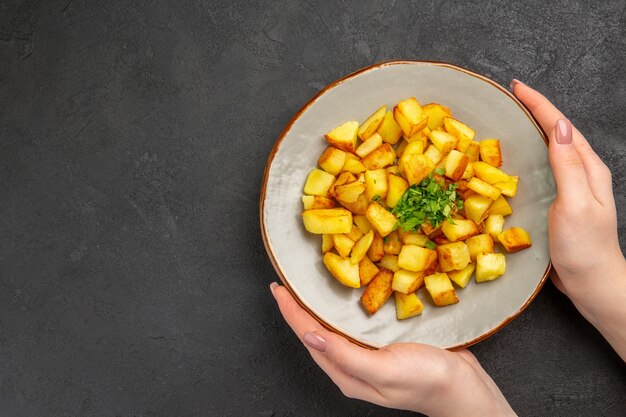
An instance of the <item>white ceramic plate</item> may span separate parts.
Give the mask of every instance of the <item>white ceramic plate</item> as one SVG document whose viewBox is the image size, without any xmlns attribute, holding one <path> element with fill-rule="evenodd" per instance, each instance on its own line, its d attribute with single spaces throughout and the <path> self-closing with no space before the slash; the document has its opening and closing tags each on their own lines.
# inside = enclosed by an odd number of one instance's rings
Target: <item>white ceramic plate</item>
<svg viewBox="0 0 626 417">
<path fill-rule="evenodd" d="M 555 195 L 555 188 L 548 160 L 545 136 L 528 111 L 504 88 L 485 77 L 450 64 L 433 62 L 395 61 L 379 64 L 356 72 L 327 86 L 297 113 L 282 132 L 267 162 L 260 203 L 261 229 L 268 254 L 280 278 L 300 303 L 324 325 L 359 344 L 374 348 L 397 342 L 419 342 L 450 349 L 458 349 L 478 342 L 493 334 L 517 316 L 534 298 L 546 280 L 550 266 L 547 231 L 547 210 Z M 413 96 L 422 103 L 437 102 L 450 108 L 454 116 L 476 130 L 476 140 L 491 137 L 500 138 L 505 172 L 521 176 L 517 196 L 509 200 L 514 211 L 507 219 L 505 227 L 516 225 L 529 231 L 533 240 L 532 248 L 507 256 L 507 273 L 493 282 L 478 284 L 472 282 L 464 289 L 456 289 L 460 303 L 438 309 L 422 291 L 418 294 L 426 306 L 421 316 L 401 321 L 396 320 L 393 296 L 373 317 L 364 311 L 359 301 L 362 290 L 346 288 L 336 281 L 324 267 L 320 251 L 322 237 L 305 232 L 301 219 L 303 186 L 308 174 L 327 145 L 323 135 L 336 126 L 349 120 L 363 121 L 381 105 L 386 104 L 389 108 L 401 100 Z"/>
</svg>

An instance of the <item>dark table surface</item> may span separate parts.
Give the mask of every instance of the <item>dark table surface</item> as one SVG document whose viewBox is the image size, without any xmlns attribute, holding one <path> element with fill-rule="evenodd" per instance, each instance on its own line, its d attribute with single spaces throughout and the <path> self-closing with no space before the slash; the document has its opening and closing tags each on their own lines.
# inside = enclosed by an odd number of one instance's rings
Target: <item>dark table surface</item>
<svg viewBox="0 0 626 417">
<path fill-rule="evenodd" d="M 294 113 L 329 82 L 372 63 L 393 59 L 426 59 L 452 62 L 484 74 L 506 86 L 514 76 L 543 91 L 574 121 L 613 171 L 621 240 L 626 239 L 625 202 L 626 134 L 625 1 L 472 2 L 343 1 L 339 2 L 149 1 L 0 1 L 0 416 L 401 416 L 410 414 L 347 399 L 314 364 L 279 315 L 267 285 L 278 278 L 265 255 L 259 231 L 258 200 L 265 161 L 279 133 Z M 569 301 L 548 283 L 527 310 L 503 330 L 471 349 L 521 416 L 626 416 L 626 367 L 592 326 L 584 321 Z"/>
</svg>

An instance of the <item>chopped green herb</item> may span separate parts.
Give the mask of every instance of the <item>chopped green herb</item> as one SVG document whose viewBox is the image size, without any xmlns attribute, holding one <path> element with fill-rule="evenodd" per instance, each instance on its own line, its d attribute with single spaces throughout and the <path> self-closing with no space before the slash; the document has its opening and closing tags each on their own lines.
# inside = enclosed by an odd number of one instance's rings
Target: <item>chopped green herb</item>
<svg viewBox="0 0 626 417">
<path fill-rule="evenodd" d="M 439 175 L 444 175 L 445 171 L 444 168 L 440 167 L 438 169 L 437 167 L 434 171 L 433 170 L 434 174 Z"/>
<path fill-rule="evenodd" d="M 436 244 L 433 242 L 429 240 L 425 242 L 425 247 L 432 250 L 436 249 Z"/>
<path fill-rule="evenodd" d="M 378 195 L 374 195 L 371 200 L 377 202 L 382 198 Z"/>
<path fill-rule="evenodd" d="M 386 244 L 390 242 L 390 240 L 389 236 L 387 236 L 383 239 L 384 243 L 385 244 Z"/>
<path fill-rule="evenodd" d="M 416 230 L 424 223 L 428 221 L 433 227 L 438 227 L 440 223 L 447 219 L 452 222 L 451 215 L 463 207 L 463 201 L 458 196 L 456 189 L 458 185 L 454 183 L 446 187 L 443 181 L 439 182 L 431 175 L 420 183 L 410 187 L 401 198 L 392 212 L 399 220 L 399 225 L 404 230 Z"/>
</svg>

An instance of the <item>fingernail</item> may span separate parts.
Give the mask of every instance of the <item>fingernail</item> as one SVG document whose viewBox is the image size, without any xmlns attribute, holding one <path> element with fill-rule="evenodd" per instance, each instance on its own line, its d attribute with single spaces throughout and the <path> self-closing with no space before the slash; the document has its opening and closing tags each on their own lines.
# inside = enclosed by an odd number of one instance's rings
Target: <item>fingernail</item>
<svg viewBox="0 0 626 417">
<path fill-rule="evenodd" d="M 273 295 L 275 290 L 278 286 L 279 285 L 275 282 L 272 282 L 270 285 L 270 289 Z"/>
<path fill-rule="evenodd" d="M 517 79 L 513 79 L 510 83 L 510 87 L 511 91 L 514 91 L 514 89 L 517 84 L 521 84 L 522 83 L 518 80 Z"/>
<path fill-rule="evenodd" d="M 312 348 L 321 352 L 325 352 L 327 344 L 326 340 L 322 337 L 312 332 L 308 332 L 303 335 L 303 340 L 306 345 Z"/>
<path fill-rule="evenodd" d="M 556 121 L 555 132 L 555 139 L 558 144 L 572 144 L 572 130 L 571 123 L 565 119 L 560 119 Z"/>
</svg>

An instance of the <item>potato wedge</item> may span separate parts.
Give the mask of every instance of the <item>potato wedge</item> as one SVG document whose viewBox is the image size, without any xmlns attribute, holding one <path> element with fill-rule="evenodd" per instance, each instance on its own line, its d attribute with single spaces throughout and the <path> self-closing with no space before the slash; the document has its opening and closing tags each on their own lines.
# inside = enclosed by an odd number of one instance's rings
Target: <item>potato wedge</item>
<svg viewBox="0 0 626 417">
<path fill-rule="evenodd" d="M 407 99 L 400 102 L 393 108 L 393 115 L 395 120 L 402 130 L 404 137 L 410 137 L 427 126 L 428 117 L 424 112 L 419 103 L 414 97 Z"/>
<path fill-rule="evenodd" d="M 322 254 L 324 254 L 328 252 L 334 248 L 334 239 L 332 234 L 323 234 L 322 237 Z"/>
<path fill-rule="evenodd" d="M 347 258 L 355 244 L 355 242 L 344 234 L 333 234 L 334 246 L 338 254 L 343 258 Z"/>
<path fill-rule="evenodd" d="M 386 111 L 386 106 L 384 105 L 379 108 L 363 122 L 358 129 L 357 134 L 361 140 L 365 141 L 369 138 L 376 132 L 383 121 Z"/>
<path fill-rule="evenodd" d="M 492 185 L 496 183 L 502 182 L 506 182 L 510 180 L 510 176 L 494 166 L 490 165 L 485 162 L 478 161 L 476 162 L 472 162 L 473 169 L 476 177 Z"/>
<path fill-rule="evenodd" d="M 377 131 L 378 134 L 380 134 L 384 142 L 394 145 L 398 142 L 402 135 L 402 131 L 400 127 L 394 119 L 392 111 L 387 111 Z"/>
<path fill-rule="evenodd" d="M 431 141 L 439 150 L 443 155 L 446 155 L 452 151 L 456 146 L 458 142 L 458 138 L 448 132 L 433 130 L 429 136 L 429 138 Z"/>
<path fill-rule="evenodd" d="M 418 155 L 410 154 L 407 158 L 403 158 L 399 163 L 399 168 L 404 178 L 408 181 L 409 185 L 419 184 L 422 180 L 432 173 L 435 168 L 435 164 L 424 155 Z"/>
<path fill-rule="evenodd" d="M 332 195 L 338 200 L 350 203 L 355 203 L 358 199 L 360 195 L 366 191 L 366 185 L 358 181 L 355 181 L 350 183 L 341 185 L 337 185 L 333 187 Z"/>
<path fill-rule="evenodd" d="M 516 195 L 519 181 L 519 176 L 511 176 L 511 180 L 504 182 L 499 182 L 492 185 L 501 190 L 501 194 L 509 197 L 513 197 Z"/>
<path fill-rule="evenodd" d="M 500 215 L 505 216 L 509 215 L 513 213 L 513 211 L 511 207 L 507 201 L 503 196 L 501 196 L 494 201 L 489 208 L 488 215 Z"/>
<path fill-rule="evenodd" d="M 487 217 L 489 209 L 493 205 L 494 201 L 490 199 L 479 194 L 472 194 L 474 195 L 467 196 L 464 201 L 464 208 L 465 214 L 467 218 L 473 220 L 476 224 L 480 224 Z"/>
<path fill-rule="evenodd" d="M 468 188 L 476 192 L 481 195 L 490 199 L 491 200 L 496 200 L 501 194 L 501 190 L 494 186 L 476 177 L 472 177 L 468 183 Z"/>
<path fill-rule="evenodd" d="M 371 230 L 364 235 L 357 241 L 352 249 L 352 253 L 350 259 L 353 264 L 359 264 L 366 255 L 373 241 L 374 237 L 374 232 L 375 231 Z"/>
<path fill-rule="evenodd" d="M 444 168 L 445 170 L 445 176 L 455 181 L 459 181 L 466 171 L 469 163 L 469 158 L 464 154 L 456 150 L 451 150 L 446 159 Z"/>
<path fill-rule="evenodd" d="M 372 135 L 360 145 L 356 148 L 356 154 L 362 158 L 363 158 L 369 154 L 377 148 L 383 144 L 382 138 L 379 134 L 375 133 Z"/>
<path fill-rule="evenodd" d="M 397 255 L 399 254 L 402 246 L 402 242 L 399 237 L 396 229 L 388 235 L 383 239 L 384 244 L 383 247 L 386 254 Z"/>
<path fill-rule="evenodd" d="M 490 234 L 493 239 L 497 239 L 498 235 L 503 232 L 503 228 L 505 221 L 504 216 L 500 215 L 492 215 L 487 216 L 485 223 L 485 227 L 484 232 Z"/>
<path fill-rule="evenodd" d="M 475 131 L 468 126 L 457 120 L 451 117 L 446 117 L 443 119 L 445 131 L 455 136 L 458 140 L 457 144 L 455 145 L 459 151 L 464 152 L 468 149 L 469 145 L 473 140 L 475 136 Z"/>
</svg>

